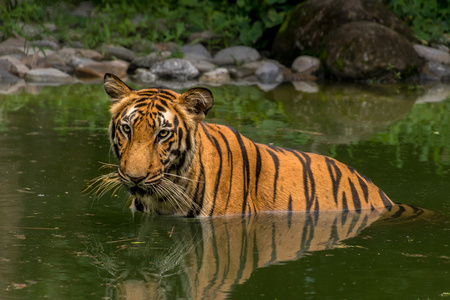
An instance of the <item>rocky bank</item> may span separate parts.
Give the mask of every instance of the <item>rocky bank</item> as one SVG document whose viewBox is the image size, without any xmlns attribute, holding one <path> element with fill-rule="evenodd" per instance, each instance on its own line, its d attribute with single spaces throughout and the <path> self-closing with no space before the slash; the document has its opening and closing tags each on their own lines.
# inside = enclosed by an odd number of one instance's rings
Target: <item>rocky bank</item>
<svg viewBox="0 0 450 300">
<path fill-rule="evenodd" d="M 325 1 L 306 1 L 299 5 L 291 12 L 275 38 L 271 54 L 262 55 L 258 50 L 245 46 L 233 46 L 211 54 L 203 44 L 187 44 L 180 47 L 174 43 L 156 44 L 146 52 L 137 52 L 120 46 L 104 45 L 97 49 L 87 49 L 57 40 L 51 36 L 45 39 L 35 40 L 18 37 L 6 39 L 0 43 L 0 88 L 3 93 L 12 92 L 27 84 L 64 84 L 78 81 L 85 82 L 100 80 L 107 71 L 149 86 L 169 81 L 180 86 L 236 84 L 256 84 L 266 91 L 284 81 L 293 82 L 298 89 L 310 92 L 316 89 L 314 81 L 325 78 L 341 80 L 374 81 L 389 82 L 403 80 L 450 82 L 450 50 L 443 45 L 431 47 L 420 44 L 409 29 L 378 0 L 329 0 Z M 305 53 L 317 53 L 317 55 L 305 55 Z"/>
</svg>

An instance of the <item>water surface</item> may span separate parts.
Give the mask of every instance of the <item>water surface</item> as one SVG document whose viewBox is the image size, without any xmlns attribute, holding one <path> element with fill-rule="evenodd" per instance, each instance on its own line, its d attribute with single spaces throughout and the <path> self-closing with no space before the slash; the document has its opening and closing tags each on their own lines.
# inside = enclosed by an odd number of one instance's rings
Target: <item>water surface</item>
<svg viewBox="0 0 450 300">
<path fill-rule="evenodd" d="M 39 87 L 0 97 L 0 299 L 124 299 L 177 299 L 181 298 L 282 299 L 359 299 L 438 298 L 450 296 L 450 99 L 431 102 L 423 101 L 426 91 L 424 87 L 373 85 L 320 85 L 317 93 L 301 93 L 288 83 L 266 93 L 255 87 L 224 86 L 211 88 L 215 96 L 215 106 L 208 115 L 207 121 L 233 126 L 254 141 L 328 155 L 351 165 L 370 178 L 396 202 L 424 207 L 438 213 L 432 217 L 406 221 L 398 220 L 380 221 L 378 213 L 347 214 L 323 213 L 315 215 L 295 214 L 262 214 L 252 218 L 219 218 L 202 220 L 154 216 L 132 215 L 125 206 L 127 195 L 121 192 L 97 199 L 81 194 L 88 180 L 102 173 L 99 162 L 115 162 L 107 137 L 108 99 L 100 84 L 75 84 L 61 87 Z"/>
</svg>

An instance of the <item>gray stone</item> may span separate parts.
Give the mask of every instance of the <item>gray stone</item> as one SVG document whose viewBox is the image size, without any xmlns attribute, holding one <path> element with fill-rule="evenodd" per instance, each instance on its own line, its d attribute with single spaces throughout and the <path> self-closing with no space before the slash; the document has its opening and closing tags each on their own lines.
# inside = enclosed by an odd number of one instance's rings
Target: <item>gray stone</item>
<svg viewBox="0 0 450 300">
<path fill-rule="evenodd" d="M 135 53 L 131 50 L 120 46 L 103 46 L 101 52 L 104 53 L 104 58 L 108 60 L 117 59 L 118 59 L 130 62 L 136 59 L 137 57 Z"/>
<path fill-rule="evenodd" d="M 112 61 L 92 62 L 84 64 L 81 64 L 76 67 L 75 72 L 76 76 L 80 78 L 103 78 L 105 73 L 112 73 L 119 77 L 125 77 L 127 73 L 127 70 L 129 66 L 128 62 L 120 60 L 116 60 Z"/>
<path fill-rule="evenodd" d="M 424 92 L 421 96 L 417 98 L 415 103 L 416 103 L 439 102 L 448 99 L 450 96 L 450 85 L 441 83 L 437 83 L 435 84 L 429 85 L 422 87 L 424 88 Z"/>
<path fill-rule="evenodd" d="M 200 76 L 199 80 L 205 82 L 212 84 L 222 84 L 226 83 L 230 81 L 230 75 L 227 69 L 225 68 L 216 68 L 218 69 L 208 72 L 205 73 L 201 76 Z"/>
<path fill-rule="evenodd" d="M 307 81 L 293 81 L 292 83 L 295 89 L 295 90 L 300 91 L 304 93 L 315 93 L 319 92 L 319 88 L 317 84 L 315 82 Z"/>
<path fill-rule="evenodd" d="M 249 76 L 254 75 L 255 72 L 257 68 L 256 69 L 252 68 L 248 68 L 243 66 L 241 67 L 233 66 L 227 68 L 232 78 L 237 79 L 239 79 L 244 78 Z"/>
<path fill-rule="evenodd" d="M 26 74 L 25 79 L 27 82 L 42 83 L 59 83 L 57 84 L 64 83 L 69 83 L 73 81 L 73 77 L 57 69 L 53 68 L 44 68 L 42 69 L 35 69 L 31 70 Z"/>
<path fill-rule="evenodd" d="M 200 57 L 204 60 L 212 60 L 212 57 L 207 49 L 201 44 L 194 44 L 192 45 L 185 45 L 181 46 L 180 51 L 184 54 L 186 55 L 191 54 L 195 54 L 195 55 Z"/>
<path fill-rule="evenodd" d="M 256 70 L 255 74 L 259 81 L 264 84 L 269 84 L 278 83 L 284 80 L 284 77 L 280 68 L 275 64 L 271 62 L 265 62 L 263 65 Z"/>
<path fill-rule="evenodd" d="M 427 61 L 422 67 L 420 73 L 420 79 L 426 81 L 448 81 L 450 78 L 450 65 L 439 63 L 441 62 L 431 61 Z"/>
<path fill-rule="evenodd" d="M 194 67 L 192 63 L 183 59 L 173 58 L 154 64 L 150 69 L 150 71 L 155 74 L 159 77 L 165 79 L 171 79 L 182 80 L 182 81 L 194 78 L 199 75 L 198 69 Z"/>
<path fill-rule="evenodd" d="M 74 56 L 70 58 L 70 59 L 67 63 L 67 65 L 71 66 L 76 68 L 77 66 L 82 65 L 92 64 L 97 63 L 96 61 L 89 58 L 83 58 L 76 56 Z"/>
<path fill-rule="evenodd" d="M 155 52 L 146 56 L 137 58 L 131 62 L 131 63 L 128 70 L 126 71 L 130 74 L 134 73 L 136 69 L 141 68 L 147 68 L 147 69 L 151 68 L 154 64 L 163 60 L 163 58 Z"/>
<path fill-rule="evenodd" d="M 314 57 L 303 55 L 305 56 L 300 56 L 296 58 L 292 64 L 291 68 L 293 72 L 306 75 L 311 75 L 315 73 L 315 72 L 319 70 L 321 65 L 320 60 Z"/>
<path fill-rule="evenodd" d="M 20 81 L 21 79 L 18 77 L 14 75 L 3 69 L 0 69 L 0 82 L 2 83 L 6 83 L 10 84 L 11 83 L 16 83 Z"/>
<path fill-rule="evenodd" d="M 26 73 L 29 71 L 29 68 L 19 60 L 16 58 L 12 56 L 2 56 L 4 57 L 0 57 L 0 69 L 4 70 L 8 72 L 21 78 L 24 78 Z"/>
<path fill-rule="evenodd" d="M 198 60 L 192 61 L 188 59 L 184 58 L 189 61 L 202 73 L 209 72 L 214 70 L 218 67 L 217 66 L 210 62 L 205 60 Z"/>
<path fill-rule="evenodd" d="M 99 61 L 103 58 L 101 54 L 97 51 L 88 49 L 74 48 L 65 47 L 54 53 L 60 56 L 64 61 L 68 65 L 73 57 L 85 58 L 94 60 Z"/>
<path fill-rule="evenodd" d="M 429 47 L 417 44 L 413 45 L 413 46 L 418 55 L 428 61 L 434 61 L 440 63 L 446 64 L 450 64 L 450 54 L 447 52 L 442 50 Z"/>
<path fill-rule="evenodd" d="M 11 82 L 3 81 L 3 79 L 7 80 L 8 79 L 3 78 L 2 73 L 3 71 L 0 70 L 0 94 L 12 94 L 20 92 L 26 85 L 25 81 L 22 79 L 18 79 L 17 77 L 13 79 L 15 81 Z M 8 76 L 10 75 L 5 75 Z"/>
<path fill-rule="evenodd" d="M 221 66 L 226 65 L 236 65 L 256 61 L 261 59 L 259 52 L 255 49 L 250 47 L 244 46 L 235 46 L 231 47 L 218 51 L 214 57 L 214 61 L 217 65 Z"/>
<path fill-rule="evenodd" d="M 6 46 L 0 46 L 0 56 L 4 56 L 8 55 L 13 56 L 19 59 L 20 59 L 26 55 L 24 51 L 23 50 L 16 47 Z"/>
<path fill-rule="evenodd" d="M 157 78 L 157 76 L 145 68 L 137 68 L 135 71 L 133 76 L 131 77 L 135 80 L 144 83 L 148 83 L 155 82 Z"/>
</svg>

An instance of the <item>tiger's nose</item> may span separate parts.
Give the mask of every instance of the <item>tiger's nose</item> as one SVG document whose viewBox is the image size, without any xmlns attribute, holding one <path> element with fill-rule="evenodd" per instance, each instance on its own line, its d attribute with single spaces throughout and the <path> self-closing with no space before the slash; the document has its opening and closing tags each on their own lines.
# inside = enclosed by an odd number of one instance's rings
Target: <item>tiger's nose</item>
<svg viewBox="0 0 450 300">
<path fill-rule="evenodd" d="M 130 180 L 136 184 L 141 182 L 148 176 L 135 176 L 127 175 Z"/>
</svg>

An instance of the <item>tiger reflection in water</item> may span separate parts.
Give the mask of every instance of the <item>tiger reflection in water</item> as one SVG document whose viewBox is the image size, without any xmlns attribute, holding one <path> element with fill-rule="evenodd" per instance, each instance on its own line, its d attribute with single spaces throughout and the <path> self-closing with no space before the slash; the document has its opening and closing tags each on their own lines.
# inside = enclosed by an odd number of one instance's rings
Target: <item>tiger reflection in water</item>
<svg viewBox="0 0 450 300">
<path fill-rule="evenodd" d="M 126 239 L 121 243 L 98 242 L 92 248 L 92 256 L 96 258 L 96 266 L 107 271 L 110 284 L 106 294 L 112 299 L 222 299 L 227 297 L 234 286 L 244 283 L 257 268 L 262 268 L 276 263 L 300 259 L 307 252 L 331 249 L 338 245 L 344 240 L 354 237 L 374 222 L 400 216 L 409 216 L 414 219 L 423 214 L 424 210 L 403 205 L 399 205 L 390 210 L 364 210 L 360 212 L 280 213 L 262 213 L 249 217 L 234 216 L 210 218 L 192 219 L 143 215 L 133 241 Z"/>
</svg>

